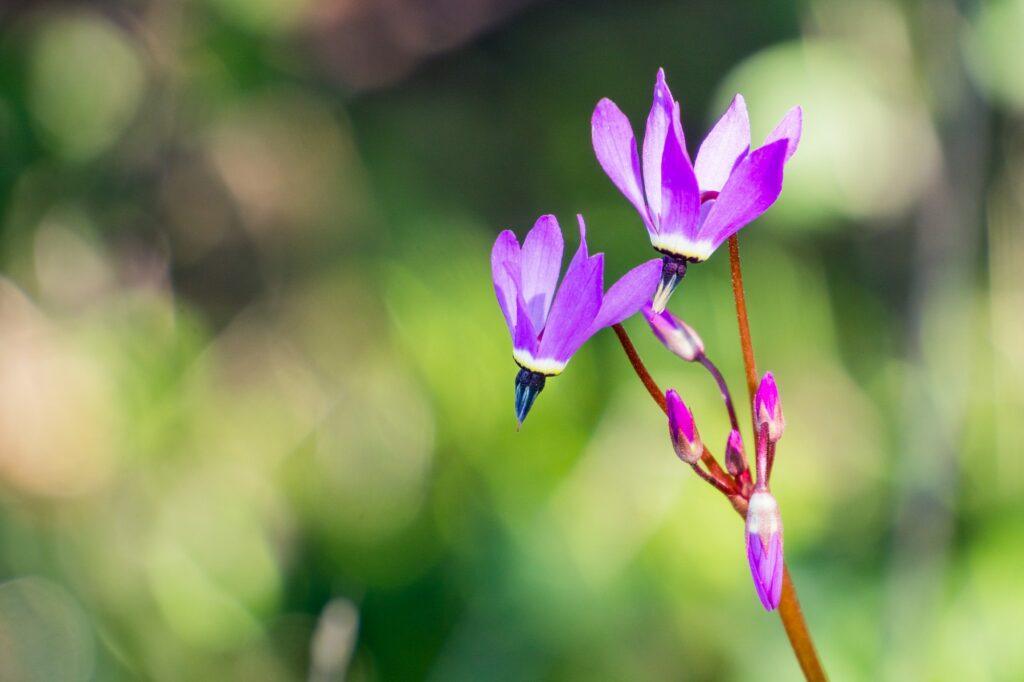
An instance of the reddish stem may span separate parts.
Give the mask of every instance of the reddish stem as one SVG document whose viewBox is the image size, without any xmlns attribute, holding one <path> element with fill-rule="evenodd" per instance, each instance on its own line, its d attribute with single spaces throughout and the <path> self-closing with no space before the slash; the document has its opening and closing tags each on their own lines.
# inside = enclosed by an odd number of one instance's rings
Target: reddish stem
<svg viewBox="0 0 1024 682">
<path fill-rule="evenodd" d="M 788 569 L 784 567 L 782 594 L 778 612 L 799 664 L 807 680 L 815 682 L 827 680 L 826 676 L 816 651 L 804 618 Z M 757 374 L 750 334 L 743 283 L 739 250 L 738 239 L 735 235 L 729 238 L 729 249 L 732 284 L 750 403 L 752 407 L 757 386 Z M 733 506 L 745 517 L 745 510 L 741 512 L 734 502 Z M 754 426 L 755 438 L 757 430 L 755 422 Z M 752 409 L 752 423 L 754 418 Z"/>
<path fill-rule="evenodd" d="M 629 336 L 621 324 L 616 324 L 612 327 L 620 342 L 637 375 L 661 410 L 667 414 L 667 405 L 665 395 L 647 370 Z M 704 446 L 701 459 L 711 475 L 729 490 L 722 490 L 728 494 L 733 494 L 739 490 L 739 485 L 718 463 L 710 451 Z"/>
<path fill-rule="evenodd" d="M 750 403 L 752 406 L 758 382 L 755 360 L 751 340 L 742 275 L 738 242 L 738 238 L 734 235 L 728 239 L 732 286 L 734 297 L 747 385 Z M 756 424 L 754 430 L 756 435 Z"/>
</svg>

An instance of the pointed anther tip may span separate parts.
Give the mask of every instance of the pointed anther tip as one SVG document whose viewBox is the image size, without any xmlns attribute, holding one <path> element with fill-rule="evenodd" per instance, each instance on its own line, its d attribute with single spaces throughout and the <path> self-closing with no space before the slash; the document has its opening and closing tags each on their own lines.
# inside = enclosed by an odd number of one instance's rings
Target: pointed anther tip
<svg viewBox="0 0 1024 682">
<path fill-rule="evenodd" d="M 545 386 L 546 378 L 544 374 L 521 368 L 518 373 L 515 380 L 515 401 L 514 405 L 517 422 L 517 433 L 521 428 L 537 397 Z"/>
</svg>

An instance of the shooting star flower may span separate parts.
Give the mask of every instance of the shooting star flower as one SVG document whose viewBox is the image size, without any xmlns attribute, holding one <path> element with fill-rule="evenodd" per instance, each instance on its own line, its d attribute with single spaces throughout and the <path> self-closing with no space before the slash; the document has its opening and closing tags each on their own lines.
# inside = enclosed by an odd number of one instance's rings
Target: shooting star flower
<svg viewBox="0 0 1024 682">
<path fill-rule="evenodd" d="M 579 215 L 580 244 L 559 285 L 563 247 L 563 237 L 556 218 L 550 214 L 538 219 L 521 246 L 513 232 L 507 229 L 499 235 L 492 249 L 491 260 L 493 284 L 498 301 L 513 340 L 513 357 L 520 369 L 515 381 L 515 410 L 517 421 L 521 425 L 548 378 L 561 373 L 574 353 L 596 332 L 632 316 L 648 301 L 658 282 L 662 265 L 656 258 L 635 267 L 604 292 L 603 285 L 604 255 L 588 255 L 583 217 Z"/>
<path fill-rule="evenodd" d="M 738 94 L 701 144 L 694 163 L 690 161 L 681 122 L 679 103 L 673 99 L 661 68 L 655 82 L 653 103 L 646 124 L 641 161 L 630 122 L 613 101 L 606 98 L 598 102 L 592 117 L 592 142 L 598 161 L 611 180 L 639 212 L 655 249 L 663 255 L 662 279 L 653 300 L 654 312 L 661 312 L 686 271 L 688 263 L 705 261 L 724 241 L 765 212 L 781 193 L 784 165 L 797 149 L 802 127 L 802 108 L 791 109 L 758 149 L 750 152 L 750 126 L 745 100 Z"/>
</svg>

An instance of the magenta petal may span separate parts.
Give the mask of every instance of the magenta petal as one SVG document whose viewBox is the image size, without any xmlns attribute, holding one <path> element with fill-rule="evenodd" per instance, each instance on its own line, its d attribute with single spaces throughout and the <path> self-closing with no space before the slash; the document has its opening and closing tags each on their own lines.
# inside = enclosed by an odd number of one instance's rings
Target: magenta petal
<svg viewBox="0 0 1024 682">
<path fill-rule="evenodd" d="M 677 456 L 683 461 L 695 465 L 700 459 L 704 449 L 691 412 L 674 389 L 670 389 L 666 394 L 666 408 L 668 419 L 670 438 Z"/>
<path fill-rule="evenodd" d="M 783 139 L 787 140 L 787 148 L 785 157 L 785 161 L 788 161 L 796 151 L 800 141 L 802 132 L 802 109 L 799 105 L 791 109 L 784 117 L 772 132 L 768 136 L 765 141 L 764 146 Z"/>
<path fill-rule="evenodd" d="M 746 156 L 750 146 L 750 125 L 745 101 L 741 95 L 737 94 L 727 110 L 704 139 L 697 154 L 694 167 L 702 191 L 721 191 L 738 163 Z"/>
<path fill-rule="evenodd" d="M 682 142 L 675 134 L 669 134 L 666 140 L 662 162 L 661 177 L 662 205 L 660 215 L 657 219 L 658 233 L 663 237 L 670 234 L 680 234 L 692 238 L 699 228 L 700 202 L 700 191 L 695 173 L 682 147 Z"/>
<path fill-rule="evenodd" d="M 514 335 L 516 318 L 516 299 L 518 291 L 515 277 L 512 273 L 518 273 L 520 261 L 520 246 L 514 233 L 508 229 L 500 233 L 493 246 L 491 255 L 492 279 L 496 295 L 510 333 Z"/>
<path fill-rule="evenodd" d="M 540 217 L 527 235 L 522 246 L 520 261 L 520 281 L 527 312 L 534 329 L 542 329 L 557 286 L 563 252 L 563 238 L 556 218 L 552 215 L 545 215 Z"/>
<path fill-rule="evenodd" d="M 640 213 L 648 230 L 653 231 L 653 227 L 642 192 L 639 161 L 634 134 L 628 119 L 612 101 L 605 98 L 597 104 L 592 117 L 592 141 L 595 153 L 601 166 L 612 181 Z"/>
<path fill-rule="evenodd" d="M 515 329 L 513 333 L 513 347 L 516 351 L 523 352 L 530 357 L 536 355 L 538 344 L 537 333 L 531 322 L 523 297 L 520 293 L 516 300 L 516 310 L 517 316 Z"/>
<path fill-rule="evenodd" d="M 685 142 L 679 112 L 679 106 L 674 100 L 665 79 L 664 69 L 659 69 L 654 90 L 652 106 L 646 124 L 643 145 L 643 179 L 649 210 L 654 222 L 661 211 L 661 170 L 665 141 L 670 129 L 674 130 L 679 140 L 683 141 L 682 148 L 685 156 Z"/>
<path fill-rule="evenodd" d="M 602 301 L 604 254 L 597 254 L 575 269 L 570 268 L 560 286 L 551 309 L 542 337 L 538 357 L 542 359 L 551 359 L 565 363 L 586 340 L 592 324 L 599 310 Z"/>
<path fill-rule="evenodd" d="M 758 217 L 773 204 L 781 192 L 787 141 L 781 140 L 754 151 L 740 164 L 730 177 L 700 229 L 700 238 L 711 242 L 714 249 L 740 229 Z"/>
<path fill-rule="evenodd" d="M 613 284 L 604 296 L 597 316 L 591 326 L 588 337 L 603 328 L 619 323 L 637 312 L 649 301 L 661 278 L 662 259 L 653 259 L 635 267 Z"/>
</svg>

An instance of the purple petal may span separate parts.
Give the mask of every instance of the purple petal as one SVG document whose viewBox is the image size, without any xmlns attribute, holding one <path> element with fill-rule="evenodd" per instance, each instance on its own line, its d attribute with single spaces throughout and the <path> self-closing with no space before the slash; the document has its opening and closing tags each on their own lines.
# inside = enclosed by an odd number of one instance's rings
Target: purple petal
<svg viewBox="0 0 1024 682">
<path fill-rule="evenodd" d="M 520 293 L 516 299 L 516 325 L 513 334 L 513 347 L 517 354 L 525 352 L 527 356 L 531 357 L 535 355 L 537 351 L 538 345 L 537 333 L 531 322 L 523 296 Z"/>
<path fill-rule="evenodd" d="M 686 154 L 685 143 L 680 117 L 678 104 L 674 100 L 665 79 L 664 69 L 659 69 L 654 90 L 652 106 L 646 124 L 643 145 L 643 179 L 649 210 L 654 221 L 661 211 L 661 184 L 663 151 L 670 126 L 682 142 L 683 153 Z"/>
<path fill-rule="evenodd" d="M 780 140 L 756 150 L 748 156 L 732 174 L 707 216 L 700 230 L 700 238 L 711 242 L 714 249 L 740 229 L 758 217 L 773 204 L 781 192 L 787 141 Z"/>
<path fill-rule="evenodd" d="M 554 296 L 560 271 L 563 252 L 563 238 L 556 218 L 552 215 L 546 215 L 539 218 L 526 237 L 522 246 L 520 262 L 520 280 L 527 313 L 534 329 L 542 329 Z"/>
<path fill-rule="evenodd" d="M 605 98 L 597 104 L 592 117 L 592 141 L 595 153 L 601 166 L 612 181 L 640 213 L 648 230 L 654 230 L 642 193 L 639 161 L 634 134 L 628 119 L 612 101 Z"/>
<path fill-rule="evenodd" d="M 728 109 L 711 130 L 700 146 L 695 161 L 695 170 L 702 191 L 721 191 L 733 170 L 745 157 L 750 148 L 750 128 L 747 108 L 742 95 L 737 94 Z"/>
<path fill-rule="evenodd" d="M 603 328 L 616 324 L 633 315 L 649 301 L 661 277 L 662 259 L 654 259 L 635 267 L 613 284 L 604 296 L 597 316 L 591 326 L 588 337 Z"/>
<path fill-rule="evenodd" d="M 582 215 L 578 213 L 577 217 L 580 236 L 580 242 L 577 250 L 569 264 L 562 282 L 568 279 L 571 275 L 576 276 L 576 271 L 581 268 L 586 266 L 589 260 L 588 249 L 586 241 L 586 226 Z"/>
<path fill-rule="evenodd" d="M 660 216 L 657 220 L 658 232 L 661 237 L 676 234 L 693 237 L 699 229 L 700 201 L 700 191 L 694 170 L 682 147 L 682 142 L 675 134 L 669 134 L 666 140 L 661 168 L 662 200 Z"/>
<path fill-rule="evenodd" d="M 515 318 L 512 333 L 514 355 L 518 358 L 522 356 L 533 357 L 538 347 L 538 335 L 531 322 L 527 313 L 525 301 L 522 295 L 518 272 L 514 271 L 509 263 L 504 263 L 507 276 L 512 282 L 517 293 L 515 303 Z"/>
<path fill-rule="evenodd" d="M 781 587 L 784 563 L 783 562 L 781 534 L 775 533 L 770 536 L 767 545 L 758 534 L 746 534 L 748 561 L 756 592 L 765 609 L 771 611 L 778 607 L 781 596 Z"/>
<path fill-rule="evenodd" d="M 603 254 L 597 254 L 578 267 L 567 272 L 553 303 L 542 337 L 538 357 L 542 359 L 553 359 L 564 364 L 588 338 L 588 333 L 601 305 L 603 286 Z"/>
<path fill-rule="evenodd" d="M 496 296 L 510 332 L 514 335 L 516 318 L 516 300 L 518 289 L 515 278 L 510 271 L 517 273 L 519 269 L 520 257 L 520 246 L 514 233 L 508 229 L 500 233 L 493 246 L 491 255 L 492 279 Z"/>
<path fill-rule="evenodd" d="M 787 148 L 785 157 L 785 161 L 788 161 L 796 151 L 801 138 L 802 128 L 802 109 L 799 105 L 791 109 L 784 117 L 772 132 L 768 136 L 765 141 L 764 146 L 783 139 L 787 140 Z"/>
<path fill-rule="evenodd" d="M 778 534 L 772 536 L 768 551 L 774 558 L 772 565 L 771 578 L 768 584 L 769 601 L 776 609 L 780 603 L 783 577 L 785 568 L 783 552 L 782 536 Z"/>
</svg>

